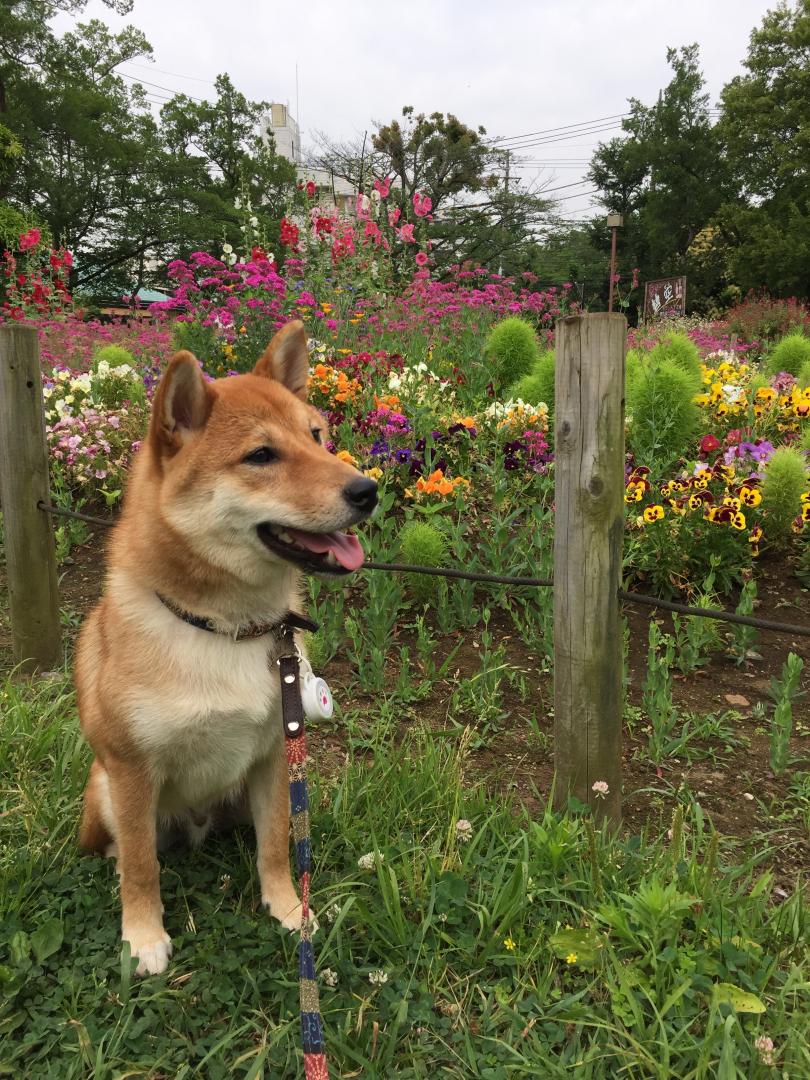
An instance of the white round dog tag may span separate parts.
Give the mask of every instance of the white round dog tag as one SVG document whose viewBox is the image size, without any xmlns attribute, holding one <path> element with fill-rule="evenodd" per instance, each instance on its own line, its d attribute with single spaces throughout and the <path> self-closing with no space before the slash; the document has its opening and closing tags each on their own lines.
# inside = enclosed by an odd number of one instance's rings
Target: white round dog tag
<svg viewBox="0 0 810 1080">
<path fill-rule="evenodd" d="M 310 670 L 304 674 L 301 684 L 302 701 L 304 712 L 308 720 L 313 721 L 332 718 L 333 712 L 333 700 L 329 686 L 323 679 L 314 675 Z"/>
</svg>

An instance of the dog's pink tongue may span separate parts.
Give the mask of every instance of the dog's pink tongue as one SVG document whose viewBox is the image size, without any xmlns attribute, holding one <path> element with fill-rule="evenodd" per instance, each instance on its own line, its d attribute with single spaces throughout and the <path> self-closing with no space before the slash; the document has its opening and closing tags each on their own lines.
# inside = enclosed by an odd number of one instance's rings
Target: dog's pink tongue
<svg viewBox="0 0 810 1080">
<path fill-rule="evenodd" d="M 314 533 L 288 528 L 288 532 L 299 546 L 318 554 L 322 554 L 331 551 L 340 565 L 351 571 L 357 570 L 364 563 L 364 553 L 358 538 L 354 535 L 341 532 L 321 533 Z"/>
</svg>

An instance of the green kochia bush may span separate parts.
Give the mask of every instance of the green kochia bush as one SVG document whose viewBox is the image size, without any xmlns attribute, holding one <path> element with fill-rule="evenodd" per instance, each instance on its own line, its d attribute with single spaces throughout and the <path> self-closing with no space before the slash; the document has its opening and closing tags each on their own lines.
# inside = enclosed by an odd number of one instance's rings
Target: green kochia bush
<svg viewBox="0 0 810 1080">
<path fill-rule="evenodd" d="M 808 481 L 805 453 L 795 447 L 782 447 L 776 450 L 766 465 L 761 487 L 763 513 L 767 516 L 764 523 L 765 539 L 773 541 L 786 540 L 790 535 L 793 521 L 801 512 L 801 494 L 807 489 Z"/>
<path fill-rule="evenodd" d="M 131 352 L 127 349 L 121 346 L 114 344 L 108 344 L 95 351 L 93 358 L 93 368 L 97 369 L 99 362 L 104 361 L 112 368 L 128 365 L 133 368 L 136 362 Z"/>
<path fill-rule="evenodd" d="M 445 565 L 447 552 L 447 540 L 443 533 L 426 521 L 410 520 L 403 525 L 399 533 L 399 545 L 401 557 L 404 562 L 431 567 L 439 567 Z M 412 573 L 407 576 L 407 585 L 414 598 L 421 603 L 428 603 L 436 597 L 439 578 L 429 575 Z"/>
<path fill-rule="evenodd" d="M 663 360 L 654 365 L 644 364 L 629 384 L 626 393 L 628 417 L 632 417 L 628 435 L 628 441 L 637 463 L 661 470 L 669 467 L 682 455 L 699 426 L 700 412 L 694 401 L 694 384 L 689 374 L 671 360 Z"/>
<path fill-rule="evenodd" d="M 555 356 L 551 350 L 540 355 L 535 362 L 530 372 L 522 377 L 510 390 L 510 397 L 519 398 L 528 404 L 536 406 L 544 402 L 548 406 L 549 416 L 553 415 L 555 395 Z"/>
<path fill-rule="evenodd" d="M 702 376 L 699 350 L 692 340 L 685 334 L 669 332 L 650 352 L 646 362 L 654 367 L 663 361 L 669 361 L 686 373 L 692 382 L 694 394 L 699 394 L 702 384 Z"/>
<path fill-rule="evenodd" d="M 803 364 L 798 375 L 798 386 L 803 389 L 809 387 L 810 387 L 810 360 L 809 360 Z"/>
<path fill-rule="evenodd" d="M 526 320 L 511 316 L 492 327 L 486 342 L 485 353 L 492 366 L 501 386 L 506 387 L 530 372 L 539 355 L 539 348 L 534 329 Z"/>
<path fill-rule="evenodd" d="M 804 365 L 810 362 L 810 340 L 801 333 L 793 333 L 782 338 L 768 357 L 767 366 L 770 373 L 776 375 L 783 371 L 789 373 L 795 377 L 799 376 L 800 371 Z"/>
</svg>

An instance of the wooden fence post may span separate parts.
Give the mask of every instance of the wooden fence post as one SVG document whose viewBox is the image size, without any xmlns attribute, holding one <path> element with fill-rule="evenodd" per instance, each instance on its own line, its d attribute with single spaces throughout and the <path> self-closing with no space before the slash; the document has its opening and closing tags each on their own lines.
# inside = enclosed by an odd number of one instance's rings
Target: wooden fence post
<svg viewBox="0 0 810 1080">
<path fill-rule="evenodd" d="M 17 325 L 0 325 L 0 499 L 2 503 L 14 662 L 27 672 L 51 669 L 60 665 L 62 658 L 55 548 L 50 518 L 38 508 L 38 502 L 49 502 L 48 458 L 42 400 L 38 334 L 35 328 Z"/>
<path fill-rule="evenodd" d="M 618 594 L 620 586 L 624 524 L 624 362 L 627 324 L 624 315 L 601 313 L 563 318 L 556 327 L 555 439 L 554 645 L 556 806 L 563 809 L 570 793 L 616 824 L 621 818 L 622 639 Z M 607 783 L 607 794 L 601 797 L 592 790 L 598 780 Z"/>
</svg>

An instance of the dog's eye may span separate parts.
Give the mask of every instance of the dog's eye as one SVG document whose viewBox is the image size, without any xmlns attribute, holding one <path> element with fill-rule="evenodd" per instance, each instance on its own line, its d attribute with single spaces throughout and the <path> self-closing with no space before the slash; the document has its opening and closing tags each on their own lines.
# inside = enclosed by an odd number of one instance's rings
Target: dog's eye
<svg viewBox="0 0 810 1080">
<path fill-rule="evenodd" d="M 277 459 L 277 455 L 274 450 L 266 446 L 261 446 L 243 458 L 243 463 L 254 465 L 264 465 L 272 462 Z"/>
<path fill-rule="evenodd" d="M 321 444 L 322 440 L 321 431 L 320 427 L 311 429 L 311 433 L 316 443 Z"/>
</svg>

